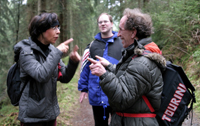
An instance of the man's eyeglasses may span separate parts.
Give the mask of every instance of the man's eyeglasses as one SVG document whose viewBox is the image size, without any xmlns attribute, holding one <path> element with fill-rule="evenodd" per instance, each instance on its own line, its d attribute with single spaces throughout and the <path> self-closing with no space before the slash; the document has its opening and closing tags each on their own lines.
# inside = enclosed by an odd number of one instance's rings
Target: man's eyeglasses
<svg viewBox="0 0 200 126">
<path fill-rule="evenodd" d="M 56 31 L 57 29 L 60 30 L 60 27 L 51 27 L 52 29 Z"/>
<path fill-rule="evenodd" d="M 105 20 L 103 21 L 99 21 L 98 24 L 100 24 L 104 23 L 105 24 L 109 22 L 110 21 Z"/>
</svg>

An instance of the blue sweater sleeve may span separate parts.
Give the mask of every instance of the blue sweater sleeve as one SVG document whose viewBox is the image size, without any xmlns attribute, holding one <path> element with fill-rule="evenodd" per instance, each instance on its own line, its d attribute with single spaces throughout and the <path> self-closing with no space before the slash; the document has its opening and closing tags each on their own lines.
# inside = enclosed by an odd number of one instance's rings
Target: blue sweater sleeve
<svg viewBox="0 0 200 126">
<path fill-rule="evenodd" d="M 87 62 L 87 63 L 83 68 L 81 73 L 80 74 L 80 78 L 78 82 L 78 90 L 82 92 L 87 92 L 88 90 L 88 83 L 90 71 L 89 67 L 90 63 L 91 62 Z"/>
<path fill-rule="evenodd" d="M 88 92 L 88 84 L 90 71 L 89 67 L 90 63 L 87 59 L 90 55 L 89 47 L 89 43 L 84 51 L 82 58 L 81 65 L 80 74 L 80 78 L 78 82 L 78 90 L 82 92 Z"/>
</svg>

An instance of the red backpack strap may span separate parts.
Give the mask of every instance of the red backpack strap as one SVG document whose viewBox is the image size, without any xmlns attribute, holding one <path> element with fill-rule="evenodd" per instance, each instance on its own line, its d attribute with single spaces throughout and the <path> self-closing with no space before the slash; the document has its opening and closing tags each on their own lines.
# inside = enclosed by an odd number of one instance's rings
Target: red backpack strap
<svg viewBox="0 0 200 126">
<path fill-rule="evenodd" d="M 116 112 L 117 115 L 124 117 L 139 117 L 137 118 L 145 117 L 143 118 L 148 117 L 152 118 L 156 117 L 156 114 L 152 112 L 156 111 L 154 109 L 145 95 L 142 96 L 142 97 L 149 108 L 152 113 L 126 113 Z"/>
<path fill-rule="evenodd" d="M 155 118 L 156 116 L 156 114 L 152 113 L 126 113 L 116 112 L 116 114 L 122 117 L 128 117 L 141 118 Z"/>
<path fill-rule="evenodd" d="M 145 95 L 142 96 L 142 97 L 149 108 L 152 113 L 155 112 L 155 111 L 151 104 Z"/>
</svg>

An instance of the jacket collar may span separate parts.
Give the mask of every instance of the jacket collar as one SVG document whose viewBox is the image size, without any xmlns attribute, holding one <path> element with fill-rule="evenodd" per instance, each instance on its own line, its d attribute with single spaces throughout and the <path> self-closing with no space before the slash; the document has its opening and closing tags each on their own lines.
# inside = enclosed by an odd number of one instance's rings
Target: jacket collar
<svg viewBox="0 0 200 126">
<path fill-rule="evenodd" d="M 144 52 L 145 50 L 144 46 L 140 44 L 136 39 L 133 44 L 126 48 L 122 53 L 122 54 L 124 58 L 127 57 L 133 56 L 136 55 L 140 56 L 143 55 L 149 59 L 155 62 L 157 65 L 161 70 L 162 71 L 164 71 L 166 67 L 166 59 L 161 55 L 157 53 L 151 53 L 151 52 L 147 50 L 149 52 L 147 53 Z"/>
<path fill-rule="evenodd" d="M 123 56 L 125 52 L 126 53 L 129 55 L 131 55 L 135 54 L 135 50 L 134 52 L 135 48 L 136 47 L 140 49 L 144 49 L 143 50 L 145 49 L 143 45 L 142 45 L 135 39 L 133 44 L 132 44 L 126 48 L 123 49 L 122 54 Z M 136 55 L 137 55 L 137 54 L 136 53 Z"/>
<path fill-rule="evenodd" d="M 32 40 L 30 36 L 29 38 L 30 46 L 33 50 L 36 50 L 39 51 L 45 58 L 46 56 L 39 46 L 34 42 Z M 50 51 L 50 53 L 53 48 L 52 46 L 53 46 L 51 43 L 48 47 Z"/>
<path fill-rule="evenodd" d="M 118 32 L 112 31 L 113 35 L 107 42 L 112 42 L 113 43 L 115 38 L 117 38 L 117 36 Z M 96 40 L 103 41 L 104 41 L 101 36 L 101 33 L 99 33 L 94 37 Z"/>
<path fill-rule="evenodd" d="M 152 41 L 151 37 L 147 37 L 149 38 L 145 38 L 138 40 L 138 44 L 139 43 L 144 46 L 152 42 Z"/>
</svg>

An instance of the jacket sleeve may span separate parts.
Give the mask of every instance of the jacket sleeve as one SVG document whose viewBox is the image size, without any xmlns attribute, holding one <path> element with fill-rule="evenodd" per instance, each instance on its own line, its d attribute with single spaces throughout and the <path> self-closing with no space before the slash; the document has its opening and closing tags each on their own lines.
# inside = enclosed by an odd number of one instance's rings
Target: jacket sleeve
<svg viewBox="0 0 200 126">
<path fill-rule="evenodd" d="M 82 92 L 88 92 L 88 84 L 90 71 L 89 67 L 90 63 L 89 61 L 84 67 L 81 73 L 80 74 L 80 78 L 78 82 L 78 90 Z"/>
<path fill-rule="evenodd" d="M 89 43 L 84 51 L 82 58 L 81 64 L 80 77 L 79 81 L 78 82 L 78 90 L 82 92 L 87 92 L 88 90 L 88 83 L 90 71 L 89 67 L 90 63 L 87 59 L 90 55 L 90 51 L 89 50 L 90 45 Z"/>
<path fill-rule="evenodd" d="M 116 110 L 121 111 L 126 110 L 126 109 L 131 107 L 143 94 L 145 94 L 150 91 L 151 87 L 151 84 L 150 84 L 152 76 L 150 71 L 148 67 L 145 65 L 139 62 L 134 62 L 134 63 L 131 61 L 128 66 L 122 73 L 118 78 L 114 73 L 107 71 L 107 76 L 100 81 L 100 84 L 104 92 L 108 97 L 110 105 L 116 109 Z"/>
<path fill-rule="evenodd" d="M 60 60 L 62 56 L 62 52 L 56 48 L 55 48 L 50 52 L 48 56 L 44 62 L 39 62 L 34 55 L 32 50 L 28 48 L 24 49 L 20 52 L 19 60 L 20 62 L 21 71 L 22 70 L 31 77 L 35 80 L 39 82 L 39 83 L 43 83 L 49 81 L 49 80 L 52 76 L 54 72 L 57 67 L 58 63 Z"/>
<path fill-rule="evenodd" d="M 60 82 L 64 83 L 68 83 L 73 77 L 75 73 L 78 66 L 79 62 L 75 63 L 69 58 L 68 64 L 66 65 L 64 64 L 62 60 L 60 60 L 61 71 L 62 75 L 60 78 Z"/>
<path fill-rule="evenodd" d="M 106 68 L 106 70 L 110 71 L 108 72 L 113 72 L 114 73 L 116 68 L 116 64 L 109 64 Z"/>
</svg>

